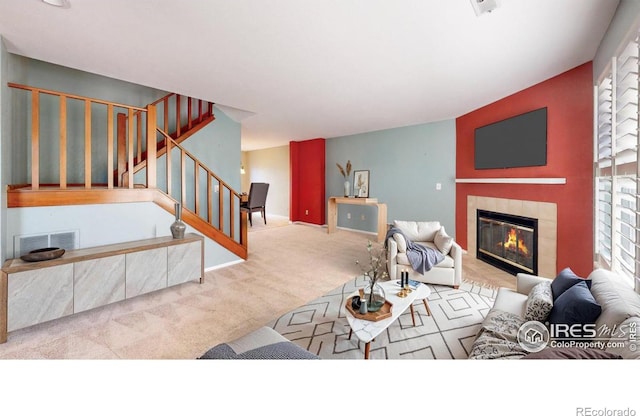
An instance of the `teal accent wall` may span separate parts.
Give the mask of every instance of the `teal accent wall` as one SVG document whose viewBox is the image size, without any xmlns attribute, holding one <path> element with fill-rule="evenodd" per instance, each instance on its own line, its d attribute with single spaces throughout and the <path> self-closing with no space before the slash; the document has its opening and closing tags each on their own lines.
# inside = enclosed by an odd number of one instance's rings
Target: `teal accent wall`
<svg viewBox="0 0 640 416">
<path fill-rule="evenodd" d="M 326 196 L 343 196 L 344 180 L 335 163 L 345 166 L 350 159 L 353 167 L 349 179 L 353 193 L 354 170 L 370 170 L 370 189 L 369 196 L 387 204 L 388 214 L 387 222 L 391 224 L 395 220 L 440 221 L 450 235 L 455 236 L 455 180 L 456 138 L 455 119 L 436 122 L 326 139 Z M 348 205 L 339 205 L 338 227 L 375 233 L 377 229 L 377 211 L 375 207 Z M 441 183 L 441 190 L 436 190 L 437 183 Z M 351 219 L 346 218 L 351 213 Z"/>
</svg>

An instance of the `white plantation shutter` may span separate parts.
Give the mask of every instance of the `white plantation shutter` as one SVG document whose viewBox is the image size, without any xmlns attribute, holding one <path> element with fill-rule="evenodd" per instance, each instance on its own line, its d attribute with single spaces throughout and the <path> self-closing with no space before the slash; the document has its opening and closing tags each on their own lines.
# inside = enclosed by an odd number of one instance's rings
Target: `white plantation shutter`
<svg viewBox="0 0 640 416">
<path fill-rule="evenodd" d="M 613 237 L 614 251 L 614 270 L 626 275 L 631 285 L 634 285 L 636 273 L 636 259 L 638 250 L 636 243 L 638 231 L 636 225 L 637 208 L 638 150 L 638 37 L 629 43 L 617 59 L 615 77 L 615 140 L 612 148 L 614 160 L 614 175 L 613 179 L 614 189 L 613 207 L 614 219 Z"/>
<path fill-rule="evenodd" d="M 596 257 L 604 267 L 610 267 L 612 262 L 612 192 L 612 78 L 610 72 L 598 86 L 597 91 L 596 163 Z"/>
<path fill-rule="evenodd" d="M 597 118 L 596 145 L 596 199 L 597 203 L 596 216 L 596 254 L 600 264 L 624 276 L 630 285 L 637 287 L 636 283 L 640 270 L 640 244 L 638 189 L 639 174 L 638 169 L 638 124 L 639 44 L 637 35 L 633 40 L 629 41 L 622 52 L 612 60 L 611 70 L 598 85 L 596 91 Z"/>
</svg>

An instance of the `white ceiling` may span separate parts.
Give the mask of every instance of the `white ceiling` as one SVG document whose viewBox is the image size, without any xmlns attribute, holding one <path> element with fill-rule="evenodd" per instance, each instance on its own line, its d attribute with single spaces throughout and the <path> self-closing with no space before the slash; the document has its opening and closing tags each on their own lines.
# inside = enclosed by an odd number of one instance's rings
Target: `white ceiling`
<svg viewBox="0 0 640 416">
<path fill-rule="evenodd" d="M 240 110 L 231 115 L 242 119 L 242 150 L 252 150 L 282 145 L 294 140 L 332 137 L 454 118 L 593 59 L 599 44 L 617 7 L 619 0 L 499 0 L 500 8 L 477 18 L 468 0 L 71 0 L 67 10 L 50 6 L 38 0 L 0 0 L 0 31 L 9 52 L 165 90 L 205 99 Z"/>
</svg>

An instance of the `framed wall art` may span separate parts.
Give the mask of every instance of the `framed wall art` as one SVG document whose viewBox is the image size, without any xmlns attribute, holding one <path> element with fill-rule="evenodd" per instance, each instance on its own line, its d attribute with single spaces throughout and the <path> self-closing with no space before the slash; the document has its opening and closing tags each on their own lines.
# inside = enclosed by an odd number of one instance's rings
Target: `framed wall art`
<svg viewBox="0 0 640 416">
<path fill-rule="evenodd" d="M 370 174 L 370 170 L 354 170 L 354 196 L 360 198 L 369 198 L 369 192 L 370 180 L 369 182 Z"/>
</svg>

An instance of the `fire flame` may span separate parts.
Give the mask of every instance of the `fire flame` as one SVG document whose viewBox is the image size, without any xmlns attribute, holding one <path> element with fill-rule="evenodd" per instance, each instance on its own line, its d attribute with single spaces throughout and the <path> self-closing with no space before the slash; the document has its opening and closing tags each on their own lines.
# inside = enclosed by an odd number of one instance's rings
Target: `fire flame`
<svg viewBox="0 0 640 416">
<path fill-rule="evenodd" d="M 513 250 L 518 250 L 525 255 L 529 255 L 528 249 L 524 243 L 523 239 L 517 239 L 517 233 L 516 229 L 512 228 L 509 232 L 508 236 L 506 241 L 502 244 L 505 248 Z"/>
</svg>

